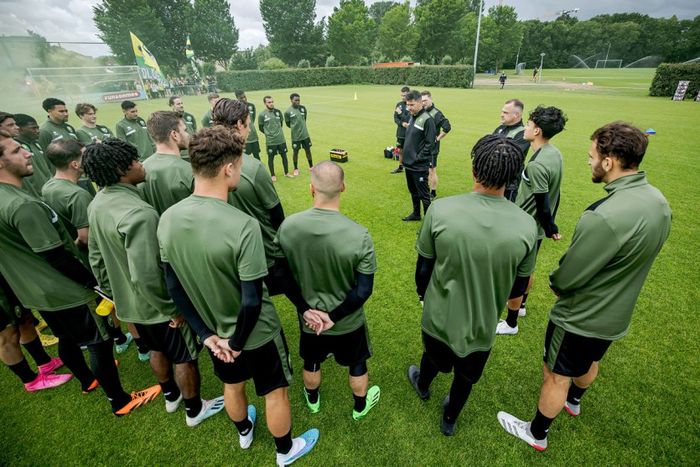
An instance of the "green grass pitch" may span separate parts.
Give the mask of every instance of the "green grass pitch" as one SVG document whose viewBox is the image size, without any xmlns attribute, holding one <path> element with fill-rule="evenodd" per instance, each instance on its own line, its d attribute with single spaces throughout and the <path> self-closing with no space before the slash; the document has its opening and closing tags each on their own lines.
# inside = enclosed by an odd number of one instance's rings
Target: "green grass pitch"
<svg viewBox="0 0 700 467">
<path fill-rule="evenodd" d="M 565 168 L 558 222 L 563 238 L 558 244 L 546 239 L 540 254 L 535 282 L 518 337 L 499 336 L 483 376 L 458 420 L 456 436 L 448 439 L 439 433 L 440 401 L 449 388 L 450 378 L 442 374 L 433 384 L 431 400 L 421 403 L 406 381 L 405 368 L 421 359 L 420 310 L 413 281 L 417 224 L 400 222 L 411 209 L 404 176 L 388 174 L 397 164 L 381 157 L 383 148 L 394 143 L 393 107 L 399 98 L 399 86 L 346 86 L 270 91 L 282 111 L 287 107 L 289 92 L 298 91 L 309 111 L 309 125 L 315 161 L 327 158 L 329 148 L 344 148 L 351 156 L 345 166 L 347 190 L 342 197 L 342 212 L 368 228 L 376 245 L 378 264 L 374 293 L 366 308 L 374 355 L 369 361 L 370 382 L 382 387 L 382 400 L 367 418 L 357 423 L 351 419 L 352 401 L 345 370 L 328 361 L 324 366 L 321 413 L 309 415 L 301 394 L 301 362 L 297 354 L 299 329 L 295 313 L 285 297 L 274 300 L 283 323 L 297 373 L 290 389 L 294 434 L 318 426 L 322 434 L 315 451 L 298 465 L 593 465 L 696 464 L 700 458 L 700 370 L 696 318 L 700 277 L 699 229 L 700 197 L 697 186 L 700 104 L 645 97 L 653 71 L 623 70 L 544 70 L 545 83 L 533 85 L 526 76 L 510 79 L 504 91 L 491 84 L 497 77 L 479 77 L 476 90 L 431 88 L 435 103 L 452 121 L 453 130 L 442 144 L 439 169 L 441 198 L 472 189 L 469 151 L 478 138 L 496 128 L 502 103 L 509 98 L 521 98 L 529 110 L 539 104 L 559 106 L 570 117 L 565 131 L 552 140 L 564 154 Z M 601 364 L 601 376 L 583 400 L 582 415 L 575 420 L 563 412 L 550 430 L 548 451 L 539 453 L 502 431 L 495 413 L 503 409 L 527 419 L 534 414 L 541 381 L 541 355 L 548 310 L 555 300 L 547 285 L 547 276 L 568 246 L 577 219 L 589 204 L 605 195 L 602 185 L 592 185 L 587 160 L 590 134 L 602 124 L 617 120 L 631 121 L 641 128 L 655 128 L 642 169 L 669 200 L 674 216 L 671 236 L 658 258 L 640 296 L 629 335 L 612 346 Z M 249 388 L 248 393 L 259 412 L 256 440 L 248 452 L 239 450 L 236 429 L 223 412 L 195 429 L 185 427 L 183 410 L 167 415 L 162 398 L 120 420 L 111 416 L 102 392 L 82 396 L 77 382 L 36 394 L 25 393 L 7 367 L 0 367 L 1 465 L 272 465 L 275 447 L 264 423 L 264 402 Z M 276 185 L 287 215 L 310 207 L 309 174 L 302 154 L 300 178 L 280 180 Z M 133 347 L 119 358 L 123 385 L 131 391 L 154 383 L 148 364 L 140 363 Z M 223 385 L 214 377 L 209 358 L 201 358 L 203 397 L 220 396 Z M 117 104 L 101 105 L 97 122 L 112 127 L 122 115 Z M 207 108 L 205 96 L 185 97 L 186 110 L 200 118 Z M 164 100 L 138 102 L 142 117 L 168 106 Z M 39 104 L 5 111 L 32 113 L 40 121 L 44 120 Z M 263 91 L 247 95 L 261 110 Z M 592 80 L 594 87 L 574 87 Z"/>
</svg>

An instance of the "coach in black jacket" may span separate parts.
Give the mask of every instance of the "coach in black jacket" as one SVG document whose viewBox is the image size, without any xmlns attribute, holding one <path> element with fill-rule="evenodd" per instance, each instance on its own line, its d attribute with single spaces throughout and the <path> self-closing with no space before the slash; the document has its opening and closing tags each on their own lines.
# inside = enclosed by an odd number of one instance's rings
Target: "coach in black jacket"
<svg viewBox="0 0 700 467">
<path fill-rule="evenodd" d="M 407 107 L 411 115 L 406 131 L 403 155 L 403 164 L 406 174 L 407 185 L 412 198 L 413 212 L 402 219 L 406 221 L 417 221 L 421 219 L 420 206 L 421 202 L 426 213 L 431 201 L 428 181 L 429 169 L 432 165 L 436 135 L 436 129 L 434 120 L 422 106 L 421 95 L 419 91 L 411 91 L 406 98 Z"/>
</svg>

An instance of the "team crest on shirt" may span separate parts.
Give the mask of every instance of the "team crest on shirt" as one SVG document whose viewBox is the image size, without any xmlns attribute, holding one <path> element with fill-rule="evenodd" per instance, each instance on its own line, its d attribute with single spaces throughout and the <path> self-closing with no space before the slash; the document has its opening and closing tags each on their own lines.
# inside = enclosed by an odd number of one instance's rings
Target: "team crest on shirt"
<svg viewBox="0 0 700 467">
<path fill-rule="evenodd" d="M 104 134 L 109 134 L 109 130 L 105 127 L 100 127 L 101 132 Z"/>
<path fill-rule="evenodd" d="M 186 119 L 188 122 L 192 122 L 192 117 L 188 115 L 187 114 Z"/>
</svg>

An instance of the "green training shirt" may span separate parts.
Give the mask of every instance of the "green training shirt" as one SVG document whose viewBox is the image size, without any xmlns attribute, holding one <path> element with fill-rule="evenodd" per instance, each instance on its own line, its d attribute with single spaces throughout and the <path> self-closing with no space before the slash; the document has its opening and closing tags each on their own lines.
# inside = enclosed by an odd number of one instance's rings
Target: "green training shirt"
<svg viewBox="0 0 700 467">
<path fill-rule="evenodd" d="M 253 103 L 247 103 L 249 113 L 250 117 L 250 131 L 246 143 L 258 142 L 259 140 L 256 128 L 256 118 L 257 114 L 256 107 Z"/>
<path fill-rule="evenodd" d="M 55 168 L 45 155 L 43 150 L 37 141 L 30 141 L 17 136 L 16 140 L 20 143 L 23 148 L 32 154 L 33 175 L 22 178 L 22 188 L 29 193 L 38 198 L 41 198 L 41 191 L 43 186 L 48 180 L 52 178 L 55 172 Z"/>
<path fill-rule="evenodd" d="M 90 128 L 84 125 L 79 129 L 77 131 L 77 136 L 80 142 L 86 145 L 96 142 L 100 141 L 100 142 L 108 138 L 113 138 L 114 136 L 111 130 L 107 127 L 103 125 L 97 125 L 93 128 Z"/>
<path fill-rule="evenodd" d="M 89 227 L 87 209 L 93 198 L 91 194 L 76 184 L 64 179 L 51 178 L 42 188 L 42 198 L 59 216 L 71 237 L 75 240 L 77 237 L 77 230 L 84 228 Z M 80 259 L 88 268 L 89 266 L 87 251 L 79 251 Z"/>
<path fill-rule="evenodd" d="M 537 232 L 535 220 L 503 197 L 473 192 L 436 200 L 428 211 L 420 231 L 416 249 L 424 258 L 435 258 L 436 262 L 424 299 L 422 327 L 426 333 L 446 344 L 461 358 L 477 351 L 488 351 L 493 346 L 498 318 L 506 303 L 516 276 L 526 277 L 532 274 L 535 268 Z"/>
<path fill-rule="evenodd" d="M 307 110 L 305 106 L 301 105 L 297 107 L 292 105 L 285 111 L 284 116 L 285 122 L 291 129 L 291 142 L 298 142 L 309 138 L 309 135 L 306 123 L 307 117 Z"/>
<path fill-rule="evenodd" d="M 213 124 L 212 116 L 212 112 L 210 108 L 203 116 L 201 122 L 201 126 L 204 128 L 208 128 L 212 126 Z"/>
<path fill-rule="evenodd" d="M 668 203 L 660 191 L 648 183 L 644 171 L 619 178 L 605 186 L 608 196 L 593 204 L 583 213 L 576 226 L 570 247 L 559 262 L 559 267 L 550 274 L 550 285 L 560 296 L 550 313 L 550 319 L 559 326 L 575 334 L 590 337 L 611 340 L 621 339 L 628 331 L 634 307 L 644 282 L 657 255 L 669 235 L 671 224 L 671 211 Z"/>
<path fill-rule="evenodd" d="M 169 209 L 163 214 L 158 229 L 158 236 L 162 260 L 170 264 L 205 324 L 220 337 L 229 338 L 234 334 L 241 303 L 241 281 L 252 281 L 268 275 L 262 238 L 257 221 L 225 202 L 214 198 L 192 195 Z M 263 301 L 260 316 L 244 346 L 244 350 L 255 349 L 274 339 L 280 333 L 281 327 L 277 313 L 267 294 L 267 290 L 263 286 Z"/>
<path fill-rule="evenodd" d="M 192 194 L 194 181 L 191 165 L 176 155 L 155 153 L 144 162 L 144 166 L 146 173 L 146 180 L 139 186 L 145 201 L 155 208 L 159 215 L 171 206 Z"/>
<path fill-rule="evenodd" d="M 250 155 L 244 153 L 240 180 L 237 190 L 229 193 L 229 203 L 259 221 L 264 245 L 268 268 L 274 264 L 274 258 L 279 255 L 279 247 L 274 241 L 277 231 L 272 225 L 269 210 L 278 205 L 280 201 L 270 176 L 262 163 Z"/>
<path fill-rule="evenodd" d="M 62 246 L 77 257 L 77 250 L 71 237 L 55 212 L 41 200 L 10 184 L 0 183 L 0 271 L 24 307 L 44 311 L 57 311 L 76 307 L 94 300 L 96 293 L 73 281 L 56 270 L 38 254 Z"/>
<path fill-rule="evenodd" d="M 293 275 L 299 285 L 305 301 L 313 309 L 330 312 L 339 306 L 346 299 L 348 292 L 356 286 L 356 272 L 364 274 L 374 274 L 377 269 L 376 259 L 372 239 L 367 229 L 334 210 L 312 208 L 288 217 L 281 225 L 275 242 L 280 245 L 282 255 L 287 258 Z M 339 321 L 329 330 L 323 333 L 329 335 L 341 335 L 354 331 L 365 323 L 364 307 L 361 307 Z M 305 326 L 301 327 L 306 332 L 313 332 Z"/>
<path fill-rule="evenodd" d="M 515 204 L 535 218 L 538 226 L 538 239 L 545 238 L 545 232 L 536 217 L 537 208 L 534 194 L 543 193 L 548 193 L 552 219 L 555 218 L 560 199 L 560 190 L 563 172 L 563 160 L 560 151 L 554 146 L 550 144 L 545 144 L 534 153 L 525 168 L 522 174 Z"/>
<path fill-rule="evenodd" d="M 67 123 L 57 124 L 48 119 L 47 119 L 41 127 L 38 142 L 41 148 L 45 151 L 49 144 L 55 140 L 64 139 L 71 139 L 78 140 L 74 127 Z"/>
<path fill-rule="evenodd" d="M 167 291 L 164 277 L 160 264 L 159 250 L 156 235 L 159 219 L 156 210 L 141 199 L 138 189 L 132 185 L 118 184 L 106 187 L 97 194 L 88 209 L 88 214 L 90 226 L 89 247 L 90 264 L 101 287 L 112 292 L 118 318 L 128 323 L 155 324 L 168 321 L 179 314 Z"/>
<path fill-rule="evenodd" d="M 196 118 L 191 114 L 187 112 L 183 112 L 182 118 L 186 126 L 186 129 L 189 134 L 192 135 L 197 131 L 197 125 Z"/>
<path fill-rule="evenodd" d="M 142 162 L 155 152 L 155 145 L 147 130 L 146 122 L 140 117 L 135 120 L 129 120 L 125 118 L 119 121 L 116 126 L 116 137 L 137 147 L 139 157 Z"/>
<path fill-rule="evenodd" d="M 265 109 L 258 117 L 258 123 L 259 127 L 264 134 L 266 139 L 266 146 L 272 146 L 280 145 L 286 143 L 282 129 L 283 117 L 282 112 L 277 109 L 269 110 Z"/>
</svg>

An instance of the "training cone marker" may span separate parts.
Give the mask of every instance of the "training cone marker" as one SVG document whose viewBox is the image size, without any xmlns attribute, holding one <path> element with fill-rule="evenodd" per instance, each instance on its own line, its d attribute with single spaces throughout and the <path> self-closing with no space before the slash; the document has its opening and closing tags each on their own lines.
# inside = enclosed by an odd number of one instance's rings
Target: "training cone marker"
<svg viewBox="0 0 700 467">
<path fill-rule="evenodd" d="M 357 92 L 354 93 L 354 98 L 353 100 L 357 101 L 358 99 Z"/>
</svg>

